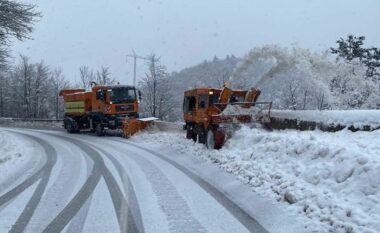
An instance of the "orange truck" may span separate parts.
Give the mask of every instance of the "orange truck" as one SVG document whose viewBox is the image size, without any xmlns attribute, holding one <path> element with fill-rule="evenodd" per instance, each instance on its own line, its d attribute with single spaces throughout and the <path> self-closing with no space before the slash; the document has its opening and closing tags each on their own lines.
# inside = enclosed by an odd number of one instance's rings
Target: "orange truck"
<svg viewBox="0 0 380 233">
<path fill-rule="evenodd" d="M 59 95 L 63 97 L 65 109 L 64 122 L 63 127 L 70 133 L 76 133 L 82 130 L 91 130 L 99 136 L 104 135 L 106 129 L 123 129 L 123 122 L 127 119 L 135 119 L 139 118 L 139 102 L 141 99 L 141 93 L 133 86 L 121 85 L 107 86 L 94 84 L 91 91 L 86 91 L 83 89 L 65 89 L 60 91 Z"/>
<path fill-rule="evenodd" d="M 191 90 L 185 91 L 184 96 L 183 109 L 186 134 L 186 138 L 206 144 L 206 147 L 212 149 L 220 149 L 225 142 L 229 134 L 228 129 L 235 124 L 248 123 L 258 123 L 267 124 L 270 118 L 271 102 L 256 102 L 261 92 L 257 89 L 253 88 L 250 90 L 234 90 L 227 87 L 221 89 L 205 87 L 206 88 L 196 88 Z M 237 110 L 236 112 L 226 110 Z"/>
</svg>

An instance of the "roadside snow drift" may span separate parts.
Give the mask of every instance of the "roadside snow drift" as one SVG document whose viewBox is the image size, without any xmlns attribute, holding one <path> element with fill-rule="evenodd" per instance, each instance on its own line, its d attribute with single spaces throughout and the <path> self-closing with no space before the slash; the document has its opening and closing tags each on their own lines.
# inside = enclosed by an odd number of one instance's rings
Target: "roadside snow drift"
<svg viewBox="0 0 380 233">
<path fill-rule="evenodd" d="M 178 152 L 202 157 L 216 164 L 227 171 L 236 175 L 239 180 L 251 186 L 253 190 L 262 196 L 267 197 L 292 213 L 304 218 L 305 232 L 380 232 L 380 147 L 379 143 L 380 131 L 353 133 L 347 130 L 336 133 L 328 133 L 317 131 L 310 131 L 304 132 L 289 130 L 269 132 L 257 129 L 242 127 L 227 143 L 223 149 L 219 151 L 205 149 L 203 145 L 198 144 L 184 138 L 184 133 L 172 133 L 156 132 L 152 134 L 144 133 L 138 135 L 138 140 L 154 140 L 164 145 L 174 147 Z"/>
</svg>

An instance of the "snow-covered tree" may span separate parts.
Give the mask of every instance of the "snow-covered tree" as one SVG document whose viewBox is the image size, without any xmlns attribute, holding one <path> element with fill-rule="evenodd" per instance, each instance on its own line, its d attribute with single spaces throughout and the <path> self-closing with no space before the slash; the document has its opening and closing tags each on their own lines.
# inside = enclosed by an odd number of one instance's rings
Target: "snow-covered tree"
<svg viewBox="0 0 380 233">
<path fill-rule="evenodd" d="M 273 102 L 275 108 L 284 109 L 302 110 L 307 109 L 324 109 L 329 108 L 332 101 L 332 97 L 328 88 L 328 84 L 334 69 L 334 64 L 328 57 L 328 53 L 313 53 L 308 50 L 297 47 L 290 48 L 286 48 L 274 45 L 253 48 L 242 61 L 238 64 L 233 73 L 230 80 L 233 87 L 246 89 L 252 87 L 261 89 L 262 93 L 260 100 Z"/>
</svg>

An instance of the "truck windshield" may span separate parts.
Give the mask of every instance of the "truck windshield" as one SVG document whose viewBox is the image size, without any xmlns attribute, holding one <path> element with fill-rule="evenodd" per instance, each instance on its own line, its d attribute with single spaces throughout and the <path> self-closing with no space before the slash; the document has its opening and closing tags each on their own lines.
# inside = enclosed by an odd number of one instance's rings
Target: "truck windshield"
<svg viewBox="0 0 380 233">
<path fill-rule="evenodd" d="M 131 88 L 113 88 L 115 89 L 110 89 L 109 88 L 108 93 L 110 97 L 110 101 L 114 103 L 133 103 L 136 99 L 136 94 L 135 89 Z"/>
</svg>

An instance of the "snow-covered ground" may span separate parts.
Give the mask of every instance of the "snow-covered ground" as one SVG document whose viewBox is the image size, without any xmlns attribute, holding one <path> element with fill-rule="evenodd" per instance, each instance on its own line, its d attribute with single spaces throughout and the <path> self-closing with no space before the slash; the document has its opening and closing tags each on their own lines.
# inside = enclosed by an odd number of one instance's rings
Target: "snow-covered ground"
<svg viewBox="0 0 380 233">
<path fill-rule="evenodd" d="M 0 194 L 2 193 L 3 189 L 8 183 L 8 181 L 12 179 L 19 178 L 19 172 L 24 172 L 32 169 L 36 162 L 40 158 L 39 154 L 32 157 L 35 151 L 35 145 L 31 142 L 18 135 L 8 132 L 0 128 Z"/>
<path fill-rule="evenodd" d="M 356 128 L 361 128 L 364 126 L 369 126 L 374 129 L 380 127 L 380 110 L 327 110 L 323 111 L 313 110 L 298 111 L 284 110 L 274 110 L 271 112 L 271 116 L 286 119 L 295 119 L 305 121 L 322 122 L 327 125 L 331 124 L 338 125 L 354 126 Z"/>
<path fill-rule="evenodd" d="M 218 151 L 214 150 L 207 150 L 203 145 L 194 143 L 184 138 L 184 133 L 148 132 L 137 135 L 135 140 L 154 141 L 159 145 L 170 147 L 181 153 L 201 157 L 234 174 L 239 180 L 251 186 L 253 191 L 271 200 L 291 213 L 304 218 L 304 224 L 308 232 L 380 232 L 380 146 L 378 142 L 380 135 L 380 131 L 353 133 L 347 130 L 336 133 L 328 133 L 317 131 L 302 132 L 293 130 L 286 130 L 269 132 L 262 130 L 243 127 L 228 141 L 224 148 Z"/>
</svg>

